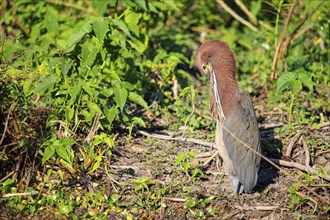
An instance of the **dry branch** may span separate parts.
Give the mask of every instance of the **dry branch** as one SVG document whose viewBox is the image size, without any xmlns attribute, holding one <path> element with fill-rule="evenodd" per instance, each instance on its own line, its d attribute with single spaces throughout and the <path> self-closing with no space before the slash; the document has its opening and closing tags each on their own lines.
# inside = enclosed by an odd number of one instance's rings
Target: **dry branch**
<svg viewBox="0 0 330 220">
<path fill-rule="evenodd" d="M 235 2 L 240 8 L 248 17 L 253 23 L 256 23 L 257 19 L 256 18 L 248 9 L 244 4 L 243 2 L 239 0 L 235 0 Z"/>
<path fill-rule="evenodd" d="M 309 172 L 325 180 L 330 181 L 330 175 L 325 176 L 321 176 L 318 172 L 318 171 L 313 168 L 309 166 L 307 166 L 294 162 L 287 161 L 279 159 L 269 158 L 271 161 L 275 163 L 286 167 L 295 168 L 305 172 Z"/>
<path fill-rule="evenodd" d="M 29 196 L 34 195 L 39 193 L 37 191 L 33 191 L 31 192 L 17 193 L 13 193 L 5 194 L 1 197 L 4 198 L 19 196 Z"/>
<path fill-rule="evenodd" d="M 252 31 L 257 32 L 258 30 L 255 26 L 241 17 L 228 6 L 226 5 L 224 1 L 218 0 L 217 1 L 221 6 L 222 7 L 232 16 L 237 20 L 243 24 L 244 25 L 251 29 Z"/>
<path fill-rule="evenodd" d="M 272 158 L 268 158 L 262 155 L 249 146 L 247 145 L 243 142 L 241 142 L 242 144 L 260 156 L 265 160 L 270 163 L 277 168 L 282 172 L 284 173 L 286 172 L 276 165 L 276 164 L 284 166 L 298 169 L 305 172 L 310 172 L 315 175 L 328 181 L 330 181 L 330 175 L 326 176 L 322 176 L 318 174 L 318 171 L 311 167 L 308 167 L 298 163 L 292 162 L 288 162 L 283 160 Z M 210 147 L 216 149 L 216 146 L 212 143 L 192 138 L 174 137 L 170 137 L 166 135 L 151 133 L 143 131 L 138 131 L 138 133 L 148 137 L 152 137 L 158 139 L 175 141 L 188 142 L 197 144 Z M 235 135 L 228 130 L 227 130 L 233 137 L 238 139 L 240 141 Z M 298 132 L 293 139 L 296 139 L 295 137 L 298 136 Z M 301 134 L 297 138 L 298 139 L 299 138 Z M 214 154 L 212 157 L 216 156 Z"/>
<path fill-rule="evenodd" d="M 153 133 L 151 133 L 139 130 L 140 131 L 136 131 L 140 134 L 149 137 L 151 137 L 164 140 L 179 141 L 184 142 L 188 142 L 197 144 L 205 146 L 207 146 L 215 148 L 214 144 L 209 142 L 204 141 L 197 139 L 192 138 L 176 137 L 170 137 L 170 136 Z"/>
<path fill-rule="evenodd" d="M 83 7 L 77 5 L 73 3 L 62 1 L 51 0 L 47 0 L 48 3 L 56 4 L 65 6 L 66 7 L 81 11 L 89 14 L 96 15 L 97 13 L 97 12 L 93 10 L 89 10 Z"/>
<path fill-rule="evenodd" d="M 305 151 L 305 164 L 308 168 L 310 165 L 311 161 L 310 152 L 308 146 L 305 139 L 304 141 L 303 139 L 302 144 L 303 142 L 303 147 Z"/>
<path fill-rule="evenodd" d="M 291 140 L 287 148 L 286 154 L 284 154 L 288 157 L 290 157 L 294 146 L 297 141 L 301 136 L 303 132 L 302 130 L 301 130 L 296 133 L 296 134 Z"/>
<path fill-rule="evenodd" d="M 271 206 L 250 206 L 246 207 L 242 206 L 235 206 L 235 208 L 242 210 L 251 210 L 266 211 L 273 211 L 279 208 L 277 207 L 279 206 L 274 206 L 275 205 Z"/>
</svg>

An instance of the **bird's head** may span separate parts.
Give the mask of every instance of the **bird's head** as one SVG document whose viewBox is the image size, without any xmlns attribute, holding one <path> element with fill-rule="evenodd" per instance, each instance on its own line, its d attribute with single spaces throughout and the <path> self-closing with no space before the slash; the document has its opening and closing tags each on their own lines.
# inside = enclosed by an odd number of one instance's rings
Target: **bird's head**
<svg viewBox="0 0 330 220">
<path fill-rule="evenodd" d="M 225 77 L 230 77 L 236 81 L 235 73 L 236 71 L 235 58 L 233 53 L 229 47 L 227 43 L 217 40 L 212 40 L 206 42 L 200 46 L 197 52 L 195 59 L 195 65 L 198 69 L 201 74 L 209 75 L 213 71 L 221 80 Z"/>
</svg>

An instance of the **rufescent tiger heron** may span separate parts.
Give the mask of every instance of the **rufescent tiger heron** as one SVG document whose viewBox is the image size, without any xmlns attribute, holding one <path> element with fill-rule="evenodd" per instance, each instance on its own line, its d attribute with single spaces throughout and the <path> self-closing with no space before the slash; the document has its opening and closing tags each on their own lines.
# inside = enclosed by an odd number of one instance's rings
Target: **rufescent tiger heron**
<svg viewBox="0 0 330 220">
<path fill-rule="evenodd" d="M 208 74 L 210 81 L 210 110 L 212 115 L 216 121 L 216 131 L 215 144 L 223 161 L 225 171 L 232 179 L 234 190 L 237 194 L 241 194 L 242 192 L 251 193 L 257 182 L 260 163 L 260 156 L 255 153 L 260 151 L 260 135 L 258 126 L 251 99 L 248 93 L 240 88 L 236 80 L 236 67 L 234 55 L 227 43 L 216 40 L 212 40 L 201 45 L 197 52 L 195 60 L 195 65 L 202 74 Z"/>
</svg>

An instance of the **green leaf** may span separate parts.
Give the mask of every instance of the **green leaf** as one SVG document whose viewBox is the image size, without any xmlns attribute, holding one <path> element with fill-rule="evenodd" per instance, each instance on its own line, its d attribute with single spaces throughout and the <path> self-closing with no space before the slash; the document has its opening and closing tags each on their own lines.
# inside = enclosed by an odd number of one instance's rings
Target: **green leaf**
<svg viewBox="0 0 330 220">
<path fill-rule="evenodd" d="M 93 24 L 93 31 L 94 31 L 97 38 L 102 45 L 104 40 L 104 39 L 106 35 L 109 30 L 109 25 L 107 21 L 102 18 L 103 19 L 94 20 L 92 24 Z"/>
<path fill-rule="evenodd" d="M 302 82 L 298 80 L 295 80 L 292 85 L 292 90 L 293 94 L 296 94 L 302 90 Z"/>
<path fill-rule="evenodd" d="M 93 102 L 88 102 L 87 104 L 89 109 L 90 109 L 91 112 L 96 113 L 100 113 L 101 111 L 97 104 Z"/>
<path fill-rule="evenodd" d="M 139 30 L 140 28 L 138 24 L 141 17 L 142 17 L 142 13 L 138 13 L 134 12 L 131 8 L 129 8 L 124 12 L 125 16 L 124 19 L 129 28 L 129 30 L 133 32 L 136 36 L 139 36 L 140 32 Z"/>
<path fill-rule="evenodd" d="M 133 119 L 133 123 L 139 124 L 141 126 L 145 128 L 146 126 L 145 122 L 140 118 L 138 117 L 134 117 Z"/>
<path fill-rule="evenodd" d="M 73 209 L 72 205 L 64 205 L 60 203 L 58 207 L 59 207 L 59 213 L 62 214 L 68 215 L 69 213 L 73 211 Z"/>
<path fill-rule="evenodd" d="M 95 42 L 95 40 L 93 43 L 93 38 L 91 41 L 86 44 L 85 44 L 82 46 L 81 59 L 82 57 L 81 66 L 85 67 L 86 66 L 90 67 L 94 62 L 96 58 L 96 56 L 99 51 L 98 47 Z"/>
<path fill-rule="evenodd" d="M 55 75 L 50 75 L 46 77 L 45 76 L 44 80 L 37 85 L 34 90 L 33 92 L 36 96 L 36 94 L 40 95 L 44 95 L 45 91 L 51 88 L 55 84 L 57 80 L 57 76 Z"/>
<path fill-rule="evenodd" d="M 49 145 L 51 146 L 47 146 L 45 149 L 42 160 L 42 164 L 43 164 L 51 158 L 55 153 L 55 149 L 54 145 Z"/>
<path fill-rule="evenodd" d="M 56 153 L 65 161 L 71 165 L 72 161 L 73 151 L 71 148 L 71 146 L 75 143 L 76 143 L 75 141 L 69 138 L 65 138 L 61 140 L 59 145 L 54 149 L 56 149 Z"/>
<path fill-rule="evenodd" d="M 127 36 L 132 37 L 128 28 L 126 24 L 123 20 L 118 19 L 114 19 L 112 20 L 115 25 L 127 35 Z"/>
<path fill-rule="evenodd" d="M 115 101 L 116 101 L 118 107 L 119 107 L 121 111 L 121 113 L 123 109 L 127 99 L 128 93 L 126 89 L 122 88 L 114 88 Z"/>
<path fill-rule="evenodd" d="M 48 32 L 57 32 L 58 30 L 58 21 L 56 20 L 57 16 L 56 18 L 56 12 L 52 10 L 51 9 L 53 8 L 48 8 L 47 12 L 45 14 L 44 26 L 45 26 Z"/>
<path fill-rule="evenodd" d="M 65 109 L 66 109 L 65 113 L 66 121 L 69 122 L 72 120 L 74 113 L 74 108 L 73 107 L 71 108 L 70 106 L 66 106 Z"/>
<path fill-rule="evenodd" d="M 277 84 L 276 93 L 280 93 L 283 92 L 283 91 L 288 89 L 292 81 L 293 80 L 295 79 L 295 75 L 296 74 L 288 72 L 290 73 L 286 73 L 282 75 L 281 75 L 277 81 Z"/>
<path fill-rule="evenodd" d="M 74 47 L 86 34 L 91 32 L 92 31 L 92 27 L 91 26 L 88 22 L 85 22 L 76 26 L 75 30 L 78 32 L 74 32 L 74 34 L 70 36 L 68 40 L 67 47 L 70 50 L 72 50 Z"/>
<path fill-rule="evenodd" d="M 116 117 L 118 114 L 117 107 L 113 106 L 115 107 L 113 107 L 109 110 L 106 106 L 104 109 L 104 114 L 109 124 L 111 125 L 113 121 Z"/>
<path fill-rule="evenodd" d="M 105 12 L 107 8 L 107 4 L 109 4 L 109 1 L 107 0 L 93 0 L 92 3 L 92 7 L 98 10 L 99 14 L 99 15 L 103 15 Z"/>
<path fill-rule="evenodd" d="M 305 72 L 301 73 L 298 76 L 298 77 L 303 84 L 305 86 L 311 91 L 313 92 L 314 82 L 313 83 L 311 75 Z"/>
<path fill-rule="evenodd" d="M 200 217 L 204 217 L 204 215 L 205 215 L 203 210 L 198 210 L 195 212 L 195 216 Z"/>
<path fill-rule="evenodd" d="M 141 8 L 145 11 L 149 10 L 148 9 L 148 4 L 147 0 L 135 0 L 134 2 Z"/>
<path fill-rule="evenodd" d="M 82 89 L 80 84 L 79 83 L 75 85 L 74 85 L 72 89 L 71 88 L 70 97 L 71 95 L 70 100 L 74 102 L 75 101 L 78 94 L 80 93 L 81 89 Z"/>
<path fill-rule="evenodd" d="M 179 165 L 180 163 L 186 159 L 186 158 L 185 154 L 181 153 L 176 156 L 176 160 L 175 165 Z"/>
<path fill-rule="evenodd" d="M 146 109 L 150 109 L 149 108 L 146 101 L 138 94 L 133 92 L 129 92 L 129 97 L 128 95 L 129 100 L 134 102 L 138 104 L 144 108 Z"/>
</svg>

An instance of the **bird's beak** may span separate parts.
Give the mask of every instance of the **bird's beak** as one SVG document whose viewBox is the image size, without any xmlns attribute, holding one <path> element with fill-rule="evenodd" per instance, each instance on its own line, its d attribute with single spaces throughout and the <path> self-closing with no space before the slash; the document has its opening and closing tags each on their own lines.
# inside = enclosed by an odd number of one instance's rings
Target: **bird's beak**
<svg viewBox="0 0 330 220">
<path fill-rule="evenodd" d="M 203 72 L 205 75 L 209 75 L 211 73 L 212 69 L 212 67 L 210 63 L 209 63 L 203 67 Z"/>
</svg>

